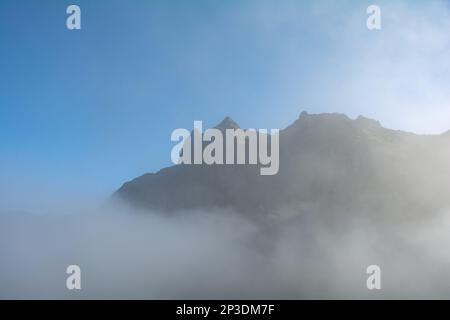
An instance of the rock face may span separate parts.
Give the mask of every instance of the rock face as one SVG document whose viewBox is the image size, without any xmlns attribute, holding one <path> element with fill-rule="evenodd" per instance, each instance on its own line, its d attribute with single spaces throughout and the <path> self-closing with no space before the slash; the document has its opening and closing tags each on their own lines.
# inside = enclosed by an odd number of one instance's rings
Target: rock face
<svg viewBox="0 0 450 320">
<path fill-rule="evenodd" d="M 335 212 L 367 214 L 374 216 L 388 215 L 392 221 L 405 215 L 420 216 L 428 212 L 450 208 L 450 138 L 448 134 L 438 135 L 419 135 L 383 128 L 377 121 L 361 117 L 353 120 L 342 114 L 325 114 L 311 115 L 303 112 L 293 124 L 280 131 L 280 164 L 278 174 L 271 176 L 261 176 L 258 165 L 178 165 L 162 169 L 158 172 L 146 174 L 124 184 L 114 195 L 136 207 L 170 213 L 185 210 L 221 208 L 231 209 L 254 219 L 263 220 L 303 214 L 325 213 L 329 215 Z M 240 127 L 228 116 L 216 128 L 223 129 Z"/>
</svg>

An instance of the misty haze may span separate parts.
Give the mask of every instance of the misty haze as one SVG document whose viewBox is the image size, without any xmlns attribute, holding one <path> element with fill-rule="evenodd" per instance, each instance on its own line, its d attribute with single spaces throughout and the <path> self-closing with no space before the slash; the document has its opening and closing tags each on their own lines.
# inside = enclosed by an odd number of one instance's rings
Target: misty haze
<svg viewBox="0 0 450 320">
<path fill-rule="evenodd" d="M 447 195 L 450 185 L 450 135 L 421 135 L 385 129 L 376 121 L 362 117 L 352 120 L 341 114 L 309 115 L 304 111 L 295 122 L 280 132 L 280 172 L 273 176 L 261 176 L 256 165 L 179 165 L 170 167 L 153 174 L 147 174 L 126 183 L 104 204 L 89 212 L 62 216 L 39 216 L 27 213 L 1 214 L 1 298 L 73 298 L 74 294 L 65 289 L 65 268 L 71 264 L 81 265 L 84 286 L 74 297 L 85 298 L 374 298 L 450 297 L 449 256 L 450 199 Z M 373 293 L 366 289 L 366 267 L 372 264 L 380 265 L 382 272 L 383 290 Z"/>
<path fill-rule="evenodd" d="M 321 0 L 160 1 L 78 0 L 71 4 L 47 0 L 36 1 L 0 0 L 0 299 L 348 299 L 450 298 L 450 5 L 448 0 L 423 1 L 413 0 L 343 1 Z M 236 143 L 226 133 L 252 129 L 255 136 Z M 81 271 L 81 288 L 70 287 L 68 267 Z M 370 287 L 368 267 L 381 271 L 377 286 Z M 200 124 L 203 130 L 194 153 L 189 144 L 196 137 L 193 125 Z M 224 164 L 212 163 L 213 151 Z M 212 149 L 211 144 L 222 139 L 222 146 Z M 246 151 L 241 159 L 236 150 Z M 181 127 L 183 135 L 173 134 Z"/>
</svg>

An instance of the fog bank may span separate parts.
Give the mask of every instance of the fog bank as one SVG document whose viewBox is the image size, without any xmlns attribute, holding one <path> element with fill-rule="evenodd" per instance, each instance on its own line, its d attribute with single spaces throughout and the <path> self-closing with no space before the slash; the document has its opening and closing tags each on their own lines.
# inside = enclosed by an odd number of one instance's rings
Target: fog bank
<svg viewBox="0 0 450 320">
<path fill-rule="evenodd" d="M 180 212 L 170 217 L 160 213 L 137 212 L 122 206 L 109 206 L 89 212 L 60 216 L 35 216 L 28 214 L 2 214 L 0 226 L 0 298 L 61 298 L 65 299 L 130 298 L 146 299 L 265 298 L 269 299 L 288 298 L 450 298 L 450 272 L 449 235 L 450 217 L 448 213 L 435 213 L 427 222 L 410 220 L 401 225 L 372 221 L 364 215 L 342 215 L 345 219 L 325 219 L 338 213 L 304 214 L 264 224 L 247 220 L 235 213 L 226 210 Z M 382 290 L 369 291 L 366 287 L 366 267 L 372 264 L 380 265 L 382 273 Z M 66 267 L 73 264 L 80 265 L 82 290 L 66 290 Z"/>
</svg>

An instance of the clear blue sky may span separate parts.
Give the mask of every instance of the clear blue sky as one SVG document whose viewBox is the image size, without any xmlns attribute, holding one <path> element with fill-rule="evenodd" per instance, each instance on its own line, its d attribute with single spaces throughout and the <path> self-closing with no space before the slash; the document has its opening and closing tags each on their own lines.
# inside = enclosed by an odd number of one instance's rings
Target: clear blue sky
<svg viewBox="0 0 450 320">
<path fill-rule="evenodd" d="M 63 201 L 67 198 L 107 196 L 124 182 L 143 173 L 156 171 L 170 164 L 170 133 L 177 128 L 191 128 L 194 120 L 203 120 L 206 126 L 213 126 L 228 114 L 244 127 L 283 128 L 295 120 L 303 109 L 312 112 L 342 112 L 354 117 L 361 114 L 378 119 L 386 126 L 415 132 L 438 133 L 450 128 L 449 82 L 450 78 L 450 24 L 448 3 L 440 0 L 427 5 L 424 1 L 269 1 L 264 0 L 218 1 L 211 0 L 181 1 L 46 1 L 2 0 L 0 4 L 0 209 L 41 209 L 53 201 Z M 382 31 L 367 31 L 365 9 L 372 3 L 380 4 L 382 11 Z M 80 5 L 82 13 L 82 30 L 72 31 L 66 29 L 66 7 L 70 4 Z"/>
</svg>

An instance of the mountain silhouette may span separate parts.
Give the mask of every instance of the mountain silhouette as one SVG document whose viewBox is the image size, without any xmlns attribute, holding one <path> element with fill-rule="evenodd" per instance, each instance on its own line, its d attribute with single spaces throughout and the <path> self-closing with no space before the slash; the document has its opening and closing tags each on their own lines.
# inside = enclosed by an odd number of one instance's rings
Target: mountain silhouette
<svg viewBox="0 0 450 320">
<path fill-rule="evenodd" d="M 355 121 L 342 114 L 309 114 L 303 111 L 299 118 L 288 127 L 280 131 L 280 161 L 278 174 L 271 176 L 260 175 L 259 165 L 193 165 L 181 164 L 163 169 L 156 173 L 148 173 L 124 184 L 114 195 L 137 208 L 160 211 L 169 214 L 187 210 L 224 208 L 232 210 L 253 219 L 264 221 L 308 214 L 325 214 L 341 218 L 343 213 L 356 213 L 373 217 L 389 216 L 392 221 L 410 216 L 420 217 L 450 207 L 450 137 L 448 133 L 440 135 L 422 135 L 386 129 L 377 121 L 360 116 Z M 240 128 L 235 121 L 227 116 L 216 128 Z"/>
<path fill-rule="evenodd" d="M 239 129 L 240 127 L 234 120 L 227 116 L 217 125 L 216 124 L 215 128 L 220 130 L 233 129 Z"/>
</svg>

